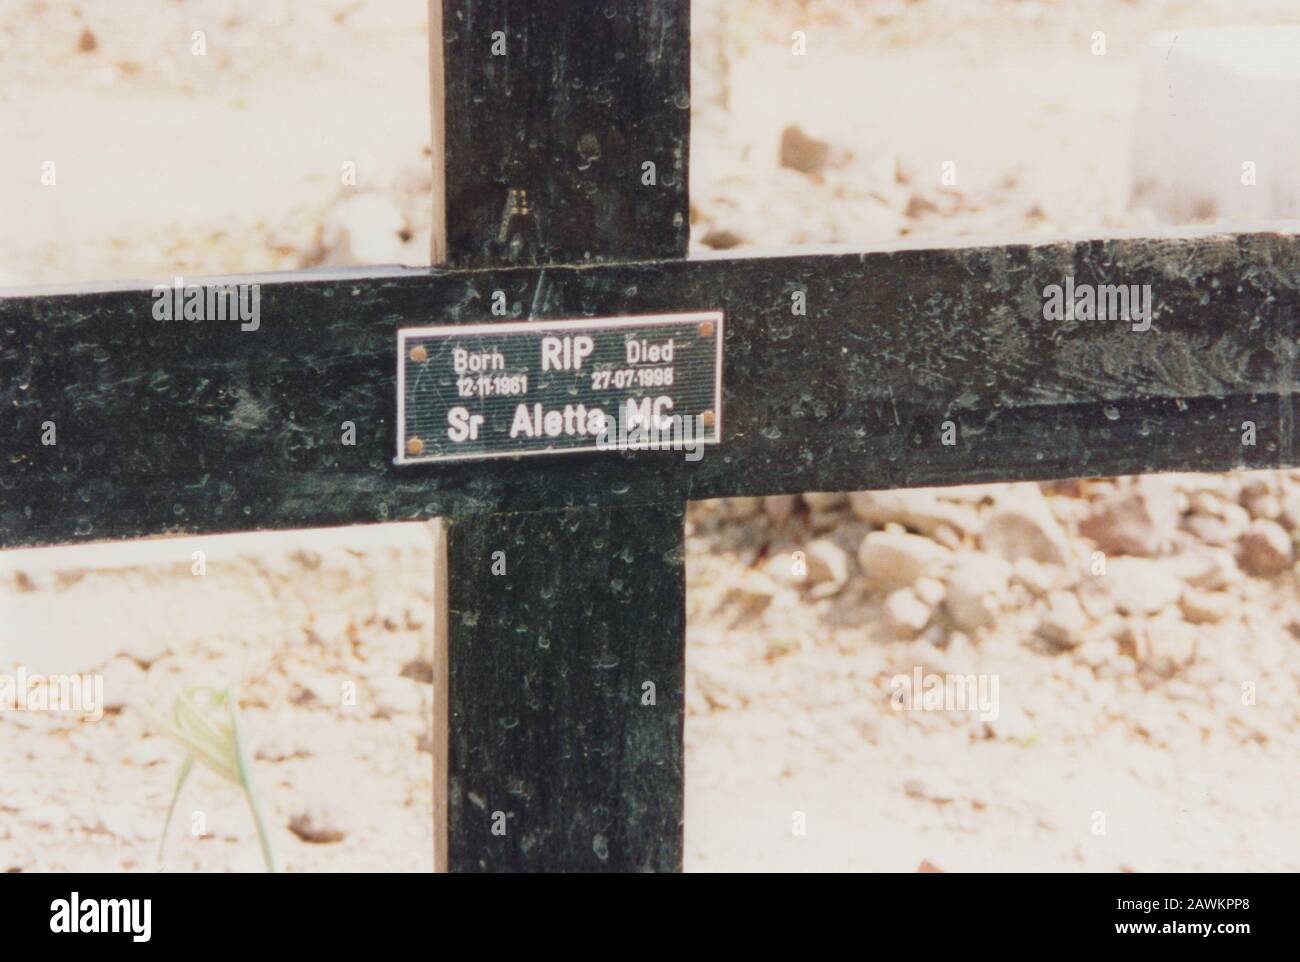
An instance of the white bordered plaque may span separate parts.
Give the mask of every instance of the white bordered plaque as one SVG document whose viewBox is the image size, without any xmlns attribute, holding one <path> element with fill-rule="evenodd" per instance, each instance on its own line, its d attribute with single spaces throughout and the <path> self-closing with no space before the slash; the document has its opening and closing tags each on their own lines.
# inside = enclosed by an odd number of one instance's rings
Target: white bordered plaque
<svg viewBox="0 0 1300 962">
<path fill-rule="evenodd" d="M 701 445 L 718 443 L 722 436 L 723 312 L 713 310 L 672 314 L 410 328 L 398 331 L 398 430 L 396 463 L 403 464 L 593 451 L 670 450 L 699 451 Z"/>
</svg>

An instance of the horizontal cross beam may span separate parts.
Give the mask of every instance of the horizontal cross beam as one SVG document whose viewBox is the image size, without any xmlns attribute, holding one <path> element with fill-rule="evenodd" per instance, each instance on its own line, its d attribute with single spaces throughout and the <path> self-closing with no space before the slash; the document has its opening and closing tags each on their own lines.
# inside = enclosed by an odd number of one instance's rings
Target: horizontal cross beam
<svg viewBox="0 0 1300 962">
<path fill-rule="evenodd" d="M 1182 470 L 1295 465 L 1296 340 L 1300 325 L 1300 240 L 1278 234 L 1250 234 L 864 253 L 469 270 L 394 270 L 329 277 L 302 272 L 230 280 L 259 284 L 258 322 L 155 320 L 152 289 L 29 291 L 0 299 L 0 395 L 7 420 L 0 474 L 0 547 L 152 535 L 328 525 L 579 506 L 635 505 L 720 497 Z M 694 463 L 678 452 L 607 452 L 500 461 L 395 466 L 396 333 L 407 326 L 701 310 L 725 311 L 724 438 Z M 1149 285 L 1153 311 L 1148 331 L 1138 321 L 1049 319 L 1052 287 L 1073 285 Z M 494 292 L 503 291 L 509 316 L 493 317 Z M 58 443 L 42 443 L 51 423 Z"/>
</svg>

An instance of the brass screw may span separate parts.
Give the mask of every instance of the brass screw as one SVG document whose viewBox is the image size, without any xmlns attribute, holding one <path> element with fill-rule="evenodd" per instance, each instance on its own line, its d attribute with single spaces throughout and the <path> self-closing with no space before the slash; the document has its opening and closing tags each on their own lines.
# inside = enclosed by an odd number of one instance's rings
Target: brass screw
<svg viewBox="0 0 1300 962">
<path fill-rule="evenodd" d="M 423 441 L 417 437 L 413 437 L 407 441 L 407 450 L 410 455 L 417 456 L 421 453 L 424 447 Z"/>
<path fill-rule="evenodd" d="M 426 360 L 428 356 L 426 348 L 420 344 L 410 350 L 410 359 L 415 362 L 422 362 Z"/>
<path fill-rule="evenodd" d="M 711 337 L 714 332 L 714 327 L 712 322 L 706 322 L 708 321 L 700 323 L 698 330 L 699 336 L 704 338 Z"/>
<path fill-rule="evenodd" d="M 714 426 L 715 422 L 715 418 L 714 414 L 711 410 L 707 410 L 701 414 L 701 421 L 704 426 L 710 428 Z"/>
</svg>

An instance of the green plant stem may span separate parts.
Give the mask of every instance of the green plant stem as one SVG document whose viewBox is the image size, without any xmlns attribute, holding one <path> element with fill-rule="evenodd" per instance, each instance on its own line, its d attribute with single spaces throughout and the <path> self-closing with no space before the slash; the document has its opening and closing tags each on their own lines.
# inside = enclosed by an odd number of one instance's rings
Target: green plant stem
<svg viewBox="0 0 1300 962">
<path fill-rule="evenodd" d="M 262 855 L 268 872 L 273 874 L 277 872 L 273 854 L 270 845 L 269 837 L 259 802 L 255 790 L 246 790 L 245 794 L 248 799 L 251 812 L 255 823 Z"/>
<path fill-rule="evenodd" d="M 235 757 L 241 783 L 248 801 L 255 825 L 263 858 L 268 872 L 273 874 L 277 871 L 263 814 L 255 785 L 252 780 L 251 767 L 246 756 L 239 715 L 235 698 L 231 695 L 228 704 L 235 742 Z"/>
<path fill-rule="evenodd" d="M 196 757 L 190 752 L 183 761 L 166 817 L 160 839 L 158 853 L 158 861 L 161 868 L 163 862 L 166 836 L 183 788 L 192 770 Z"/>
</svg>

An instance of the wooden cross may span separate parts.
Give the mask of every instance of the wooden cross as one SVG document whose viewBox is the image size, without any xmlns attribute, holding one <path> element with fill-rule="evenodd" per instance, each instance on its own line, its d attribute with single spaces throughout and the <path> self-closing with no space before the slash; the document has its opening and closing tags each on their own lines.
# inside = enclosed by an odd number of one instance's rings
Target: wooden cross
<svg viewBox="0 0 1300 962">
<path fill-rule="evenodd" d="M 149 286 L 0 291 L 0 399 L 6 412 L 0 474 L 0 548 L 177 534 L 440 518 L 436 676 L 437 867 L 455 870 L 679 870 L 683 858 L 684 512 L 688 499 L 1296 464 L 1296 338 L 1300 330 L 1300 241 L 1278 233 L 1193 235 L 688 260 L 689 1 L 431 0 L 435 189 L 435 268 L 297 272 L 200 281 L 260 285 L 260 323 L 156 321 Z M 670 451 L 605 451 L 484 461 L 396 463 L 398 330 L 455 324 L 709 311 L 724 312 L 724 436 L 697 462 Z M 1045 318 L 1043 291 L 1069 277 L 1076 283 L 1150 285 L 1155 303 L 1151 327 Z M 513 316 L 497 318 L 487 308 L 500 291 Z M 356 445 L 338 444 L 341 422 L 356 425 Z M 44 423 L 58 423 L 58 444 L 40 444 Z M 505 574 L 492 573 L 496 552 L 507 558 Z"/>
</svg>

